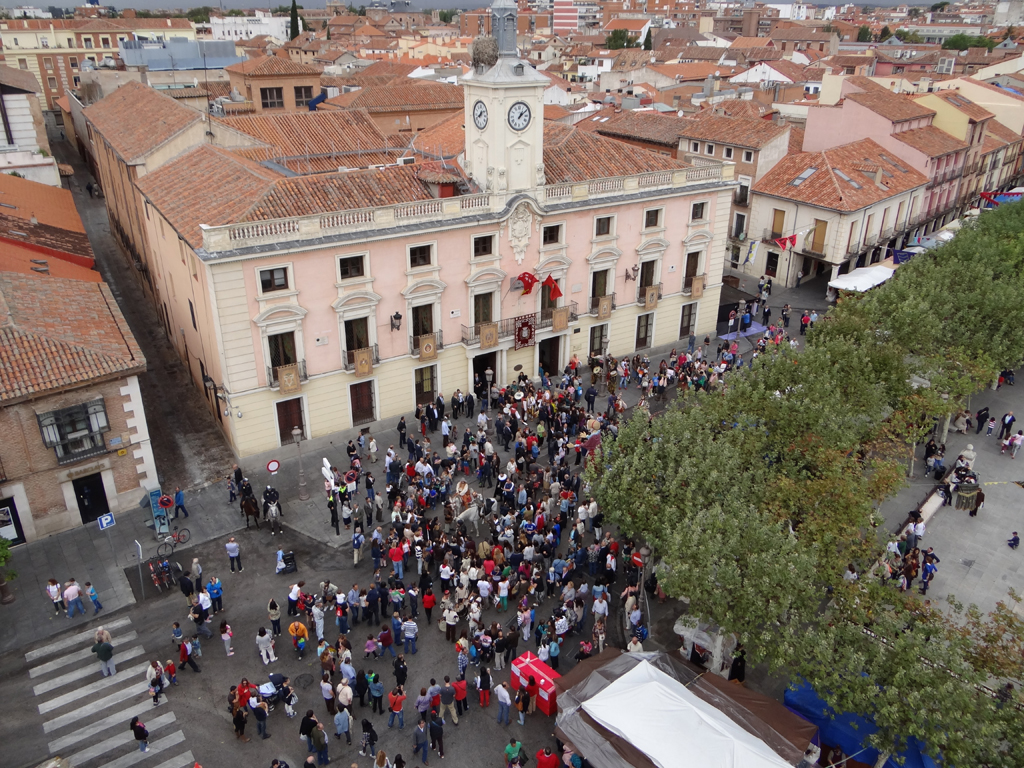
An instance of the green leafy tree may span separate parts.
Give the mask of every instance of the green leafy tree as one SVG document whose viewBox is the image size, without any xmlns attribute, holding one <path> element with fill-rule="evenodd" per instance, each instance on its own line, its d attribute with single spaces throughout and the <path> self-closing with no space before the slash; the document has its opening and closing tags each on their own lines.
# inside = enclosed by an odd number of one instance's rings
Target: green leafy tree
<svg viewBox="0 0 1024 768">
<path fill-rule="evenodd" d="M 295 0 L 293 0 L 290 9 L 290 39 L 293 40 L 299 36 L 301 29 L 299 22 L 298 7 Z"/>
<path fill-rule="evenodd" d="M 950 3 L 946 0 L 942 0 L 941 2 L 938 2 L 932 5 L 929 10 L 934 13 L 943 11 Z"/>
<path fill-rule="evenodd" d="M 1003 37 L 1003 40 L 1012 40 L 1014 35 L 1016 34 L 1015 26 L 1009 25 L 1006 30 Z"/>
<path fill-rule="evenodd" d="M 648 28 L 648 30 L 643 43 L 643 49 L 649 51 L 653 49 L 653 43 L 652 30 Z"/>
<path fill-rule="evenodd" d="M 282 15 L 291 13 L 291 6 L 286 5 L 282 5 L 276 7 L 272 9 L 272 13 Z M 297 9 L 299 10 L 303 10 L 304 6 L 298 4 Z"/>
<path fill-rule="evenodd" d="M 231 17 L 244 17 L 247 13 L 241 9 L 229 9 L 225 15 Z"/>
<path fill-rule="evenodd" d="M 857 37 L 857 42 L 872 42 L 873 36 L 870 27 L 866 25 L 862 25 L 858 30 Z"/>
<path fill-rule="evenodd" d="M 640 46 L 637 37 L 629 35 L 627 30 L 623 29 L 615 29 L 607 36 L 605 41 L 606 47 L 613 50 L 627 48 L 636 48 Z"/>
<path fill-rule="evenodd" d="M 921 13 L 921 9 L 917 7 L 911 7 L 908 11 L 908 18 L 916 18 L 920 17 Z"/>
<path fill-rule="evenodd" d="M 208 23 L 210 19 L 210 15 L 213 10 L 213 8 L 209 6 L 202 6 L 188 9 L 185 14 L 185 17 L 194 23 Z"/>
<path fill-rule="evenodd" d="M 897 29 L 894 34 L 901 42 L 908 43 L 923 43 L 924 41 L 923 37 L 918 33 L 903 29 Z"/>
<path fill-rule="evenodd" d="M 887 24 L 881 30 L 878 37 L 879 41 L 883 41 L 893 36 L 893 34 Z"/>
<path fill-rule="evenodd" d="M 949 38 L 942 43 L 942 48 L 951 50 L 962 51 L 971 48 L 976 48 L 983 47 L 991 50 L 998 44 L 995 40 L 985 37 L 973 36 L 969 36 L 965 34 L 957 34 Z"/>
<path fill-rule="evenodd" d="M 454 19 L 459 12 L 455 10 L 440 10 L 439 13 L 439 19 L 442 23 L 446 24 L 450 24 Z"/>
</svg>

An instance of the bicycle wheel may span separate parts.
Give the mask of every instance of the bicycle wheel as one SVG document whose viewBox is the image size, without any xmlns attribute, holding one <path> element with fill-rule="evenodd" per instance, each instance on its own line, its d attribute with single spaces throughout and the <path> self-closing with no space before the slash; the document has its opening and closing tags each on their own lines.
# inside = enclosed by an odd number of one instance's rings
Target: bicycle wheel
<svg viewBox="0 0 1024 768">
<path fill-rule="evenodd" d="M 190 531 L 186 528 L 181 528 L 177 533 L 177 537 L 178 543 L 183 544 L 187 542 L 190 537 Z"/>
<path fill-rule="evenodd" d="M 166 542 L 160 544 L 158 548 L 158 555 L 162 560 L 169 558 L 173 554 L 174 548 L 172 544 Z"/>
</svg>

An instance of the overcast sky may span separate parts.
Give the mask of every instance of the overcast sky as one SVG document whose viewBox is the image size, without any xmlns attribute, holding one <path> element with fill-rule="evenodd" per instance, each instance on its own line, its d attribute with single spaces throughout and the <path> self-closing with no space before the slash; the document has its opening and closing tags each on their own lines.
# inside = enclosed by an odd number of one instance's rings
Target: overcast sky
<svg viewBox="0 0 1024 768">
<path fill-rule="evenodd" d="M 413 5 L 396 4 L 393 8 L 397 11 L 435 9 L 474 8 L 489 5 L 489 0 L 481 0 L 477 3 L 470 0 L 413 0 Z M 117 8 L 166 9 L 179 7 L 164 0 L 134 0 L 130 3 L 112 3 L 101 1 L 102 5 L 112 5 Z M 36 7 L 45 10 L 51 3 L 34 3 L 29 0 L 0 0 L 0 6 L 10 8 L 20 6 Z M 260 7 L 243 0 L 224 0 L 223 5 L 224 9 Z M 299 2 L 305 8 L 325 8 L 323 0 L 312 2 Z M 210 0 L 205 1 L 180 7 L 184 8 L 205 5 L 216 7 L 221 4 Z M 290 4 L 290 0 L 281 0 L 271 5 L 266 5 L 261 7 L 275 7 L 279 5 Z M 370 5 L 369 0 L 361 0 L 353 5 Z"/>
</svg>

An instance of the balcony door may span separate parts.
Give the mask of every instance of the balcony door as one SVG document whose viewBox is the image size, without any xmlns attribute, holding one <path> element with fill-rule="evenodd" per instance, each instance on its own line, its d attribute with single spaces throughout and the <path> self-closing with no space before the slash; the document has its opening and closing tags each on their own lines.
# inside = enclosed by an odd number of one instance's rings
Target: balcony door
<svg viewBox="0 0 1024 768">
<path fill-rule="evenodd" d="M 774 239 L 782 237 L 784 230 L 785 211 L 773 208 L 773 219 L 771 237 Z"/>
<path fill-rule="evenodd" d="M 816 219 L 811 244 L 811 248 L 814 253 L 823 254 L 825 246 L 827 226 L 827 222 Z"/>
<path fill-rule="evenodd" d="M 270 366 L 275 369 L 287 365 L 291 365 L 297 363 L 295 339 L 295 335 L 293 331 L 282 333 L 267 336 L 270 358 Z"/>
<path fill-rule="evenodd" d="M 368 322 L 367 318 L 358 318 L 344 321 L 346 360 L 348 364 L 353 366 L 354 362 L 354 354 L 355 350 L 363 349 L 370 346 L 368 328 Z"/>
</svg>

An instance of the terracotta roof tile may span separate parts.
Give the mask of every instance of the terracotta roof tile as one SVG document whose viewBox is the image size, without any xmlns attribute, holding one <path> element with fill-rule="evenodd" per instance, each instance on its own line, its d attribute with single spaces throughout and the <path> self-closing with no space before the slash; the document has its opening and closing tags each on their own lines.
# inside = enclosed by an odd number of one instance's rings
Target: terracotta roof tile
<svg viewBox="0 0 1024 768">
<path fill-rule="evenodd" d="M 43 279 L 27 275 L 5 272 L 0 275 L 0 401 L 9 402 L 41 395 L 53 390 L 84 385 L 95 380 L 138 373 L 145 370 L 146 362 L 108 287 L 104 284 L 54 277 Z"/>
<path fill-rule="evenodd" d="M 125 162 L 130 163 L 141 158 L 191 125 L 202 120 L 202 114 L 147 86 L 132 80 L 84 110 L 86 118 Z"/>
<path fill-rule="evenodd" d="M 414 135 L 410 149 L 426 158 L 436 160 L 453 159 L 463 152 L 465 147 L 464 114 L 460 112 Z"/>
<path fill-rule="evenodd" d="M 84 231 L 79 232 L 43 223 L 32 224 L 29 220 L 15 215 L 8 215 L 7 209 L 0 208 L 0 241 L 13 242 L 73 256 L 84 257 L 84 259 L 70 259 L 90 266 L 94 257 L 90 242 Z"/>
<path fill-rule="evenodd" d="M 806 28 L 796 27 L 789 28 L 776 28 L 771 33 L 771 39 L 778 41 L 808 41 L 825 42 L 830 41 L 834 33 L 828 32 L 824 32 Z"/>
<path fill-rule="evenodd" d="M 374 149 L 388 149 L 392 147 L 364 110 L 355 109 L 261 115 L 249 115 L 214 118 L 218 122 L 234 130 L 247 134 L 273 147 L 274 156 L 316 155 Z"/>
<path fill-rule="evenodd" d="M 771 38 L 753 37 L 746 37 L 740 36 L 731 42 L 729 48 L 753 48 L 770 47 Z"/>
<path fill-rule="evenodd" d="M 419 67 L 417 65 L 385 61 L 377 61 L 364 69 L 360 74 L 368 76 L 378 76 L 387 75 L 393 77 L 407 77 Z"/>
<path fill-rule="evenodd" d="M 794 126 L 790 126 L 790 135 L 788 149 L 788 154 L 794 154 L 802 152 L 805 134 L 805 129 Z"/>
<path fill-rule="evenodd" d="M 674 112 L 667 116 L 656 112 L 637 112 L 626 110 L 614 116 L 606 122 L 599 123 L 594 131 L 598 134 L 620 139 L 635 139 L 674 148 L 678 147 L 680 135 L 686 124 L 686 119 L 677 117 Z"/>
<path fill-rule="evenodd" d="M 897 133 L 893 135 L 894 138 L 923 153 L 929 157 L 938 157 L 958 151 L 967 149 L 969 145 L 949 134 L 933 126 L 928 126 L 921 128 Z"/>
<path fill-rule="evenodd" d="M 544 120 L 558 120 L 572 114 L 562 106 L 558 105 L 552 105 L 546 104 L 544 107 Z"/>
<path fill-rule="evenodd" d="M 462 86 L 430 81 L 409 81 L 408 83 L 362 88 L 327 100 L 324 104 L 339 108 L 358 108 L 374 113 L 413 109 L 420 110 L 460 110 L 465 106 Z"/>
<path fill-rule="evenodd" d="M 89 282 L 104 282 L 101 275 L 97 270 L 58 258 L 49 258 L 39 251 L 6 241 L 0 251 L 0 272 L 14 272 L 40 278 L 54 277 L 71 279 Z"/>
<path fill-rule="evenodd" d="M 991 119 L 987 125 L 986 132 L 1010 144 L 1022 141 L 1022 136 L 995 119 Z"/>
<path fill-rule="evenodd" d="M 278 76 L 321 75 L 321 69 L 315 66 L 297 63 L 288 58 L 277 56 L 262 56 L 225 67 L 225 71 L 244 75 L 249 77 Z"/>
<path fill-rule="evenodd" d="M 1007 146 L 1007 142 L 988 133 L 986 133 L 982 145 L 981 155 L 987 155 L 999 150 Z"/>
<path fill-rule="evenodd" d="M 739 68 L 721 66 L 714 62 L 680 62 L 682 63 L 649 65 L 648 69 L 655 71 L 678 82 L 690 80 L 704 80 L 710 75 L 719 74 L 723 77 L 729 77 L 739 72 Z"/>
<path fill-rule="evenodd" d="M 976 122 L 993 118 L 994 114 L 976 104 L 956 89 L 947 89 L 945 90 L 938 90 L 926 95 L 930 97 L 936 97 L 955 107 L 964 114 L 971 120 Z"/>
<path fill-rule="evenodd" d="M 201 224 L 216 226 L 242 221 L 247 212 L 281 175 L 224 149 L 203 145 L 166 164 L 141 178 L 136 184 L 140 191 L 195 249 L 202 245 Z"/>
<path fill-rule="evenodd" d="M 769 120 L 718 115 L 706 110 L 682 121 L 680 127 L 680 135 L 688 139 L 711 141 L 756 149 L 784 134 L 789 126 L 775 124 Z"/>
<path fill-rule="evenodd" d="M 868 91 L 864 92 L 849 93 L 845 98 L 858 104 L 893 122 L 900 122 L 934 116 L 935 111 L 909 98 L 886 91 Z"/>
<path fill-rule="evenodd" d="M 924 175 L 890 158 L 880 146 L 869 138 L 820 152 L 803 152 L 785 157 L 753 186 L 755 192 L 839 211 L 855 211 L 877 202 L 926 184 L 928 180 Z M 884 189 L 875 184 L 875 168 L 882 168 Z M 798 186 L 793 184 L 794 180 L 813 169 Z M 853 181 L 847 181 L 837 174 L 837 169 Z"/>
<path fill-rule="evenodd" d="M 587 181 L 598 178 L 623 176 L 656 171 L 677 169 L 688 167 L 685 162 L 617 141 L 582 131 L 576 127 L 554 122 L 545 122 L 544 127 L 544 161 L 547 184 Z"/>
<path fill-rule="evenodd" d="M 34 74 L 30 71 L 8 66 L 0 66 L 0 84 L 33 93 L 39 93 L 40 89 L 39 84 Z"/>
<path fill-rule="evenodd" d="M 17 217 L 27 221 L 34 216 L 40 223 L 79 233 L 86 233 L 83 224 L 75 206 L 72 193 L 68 190 L 0 173 L 0 213 Z"/>
</svg>

